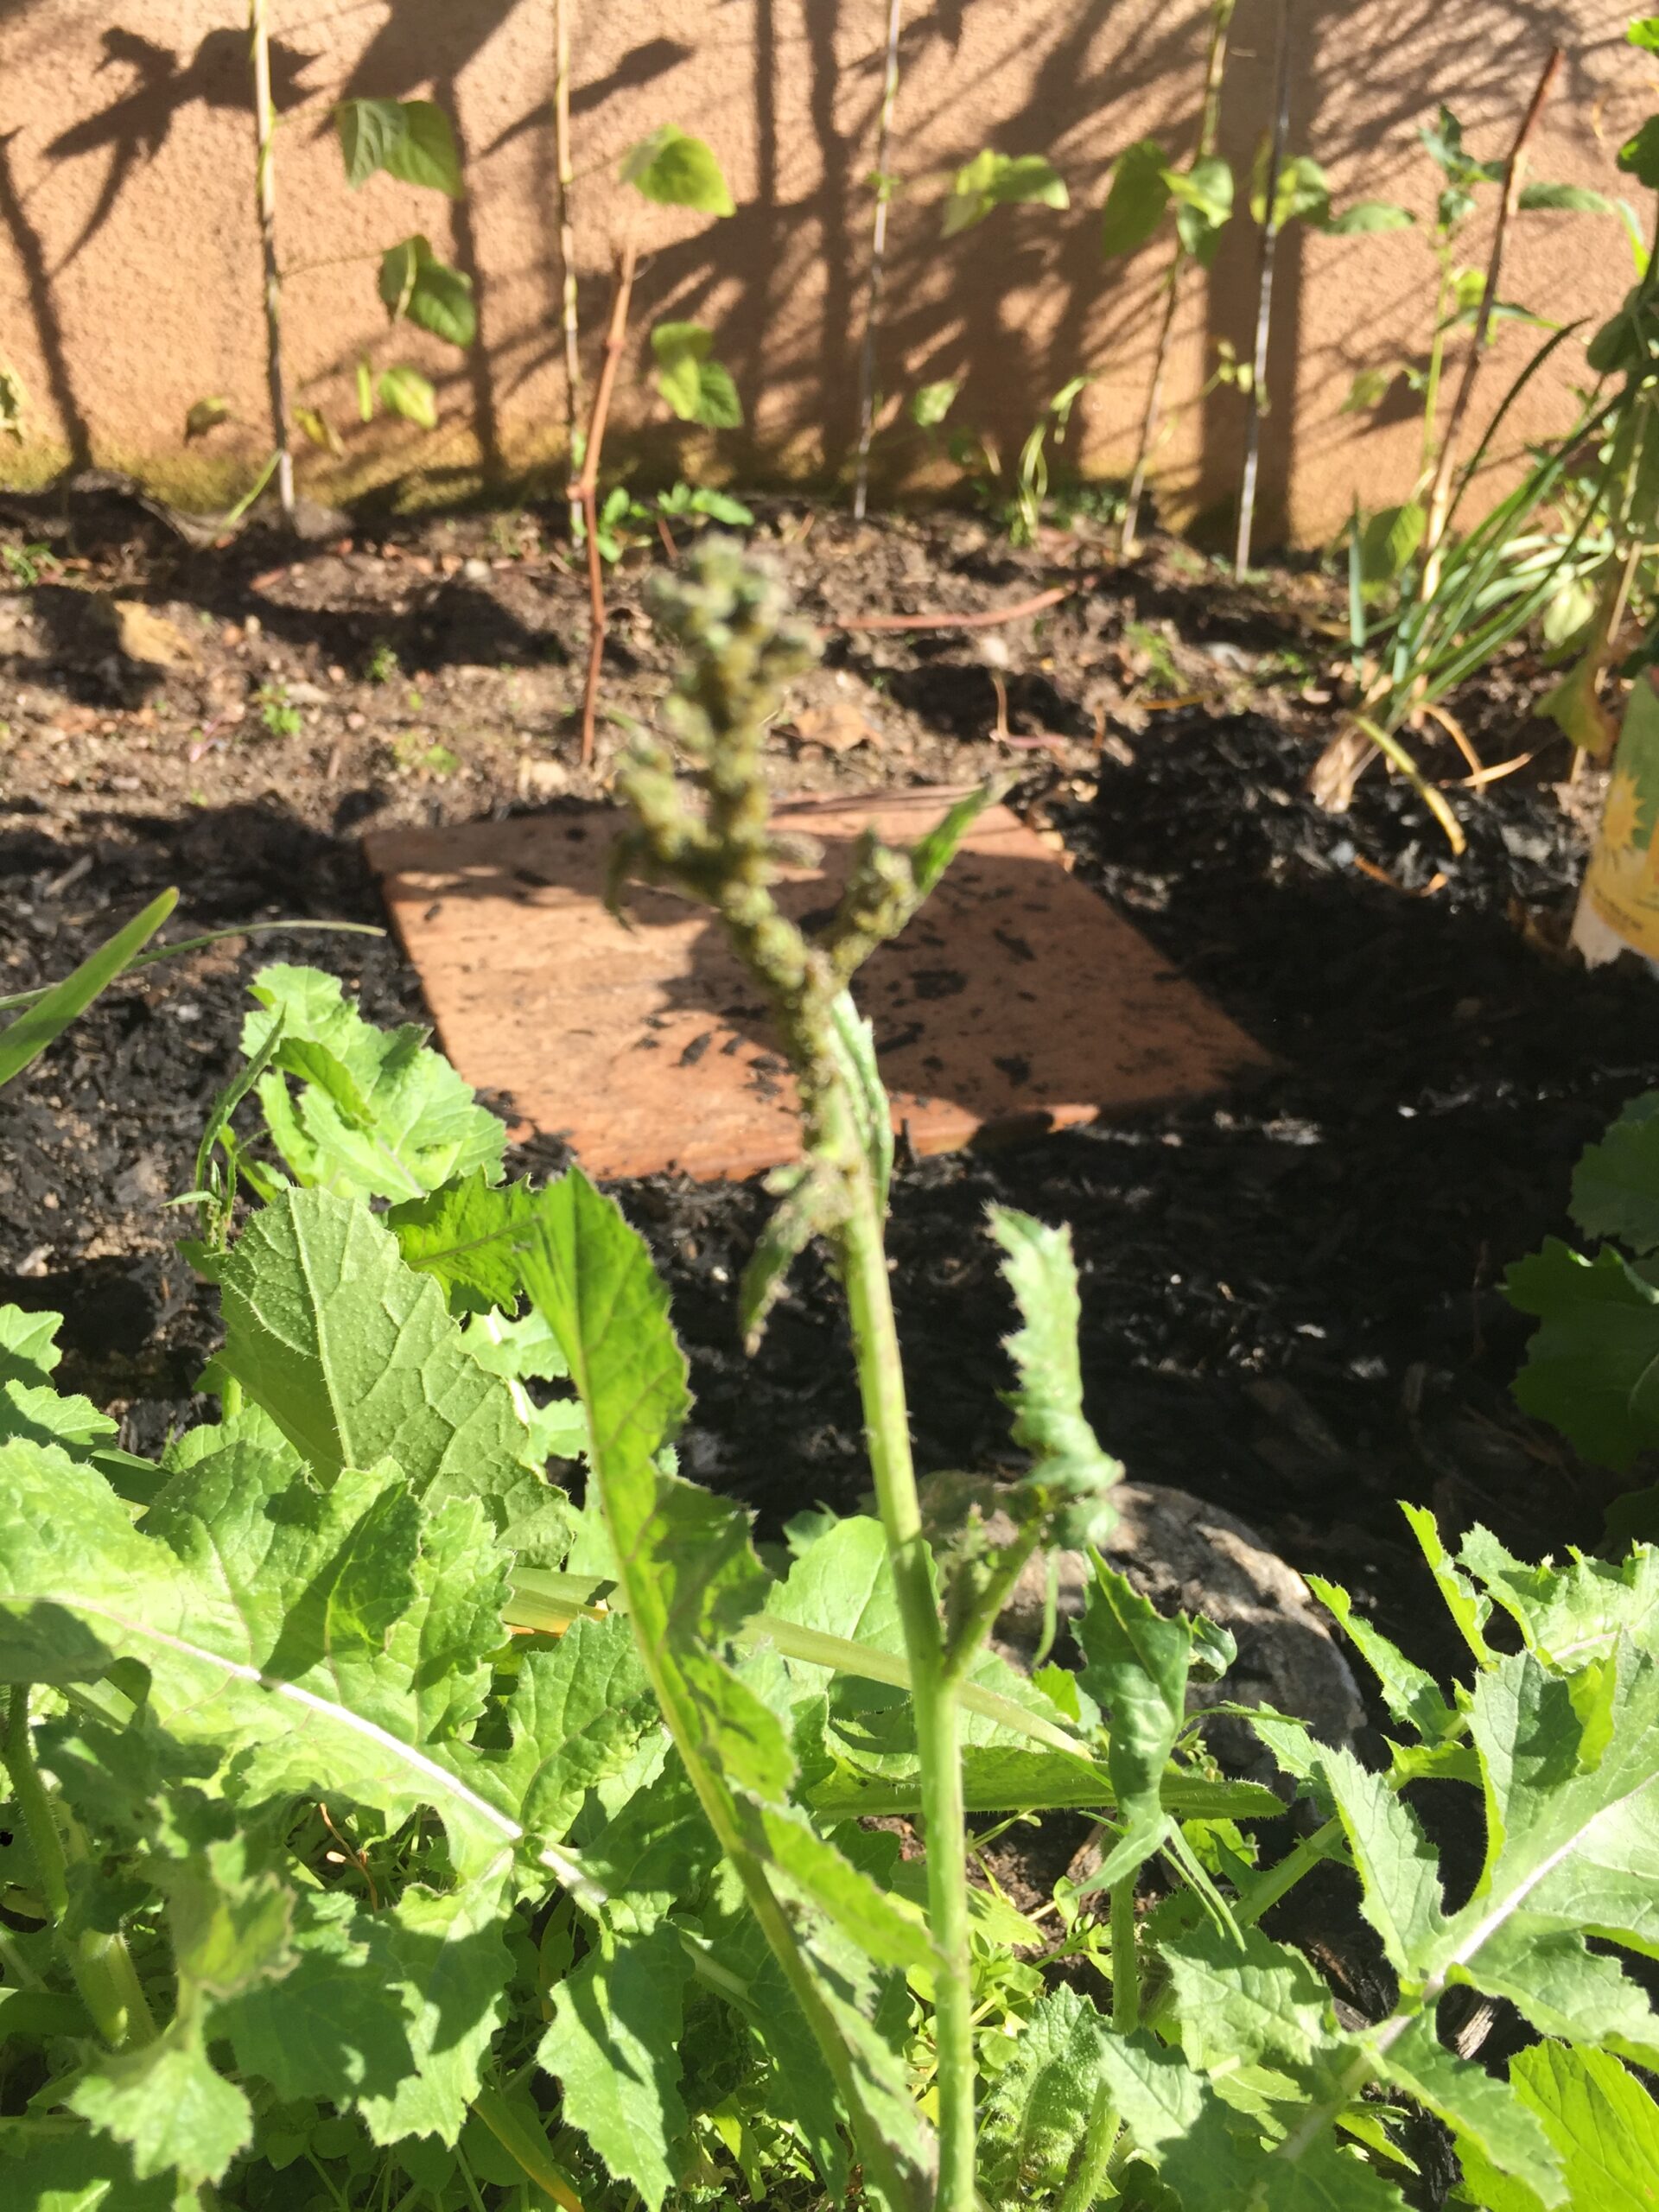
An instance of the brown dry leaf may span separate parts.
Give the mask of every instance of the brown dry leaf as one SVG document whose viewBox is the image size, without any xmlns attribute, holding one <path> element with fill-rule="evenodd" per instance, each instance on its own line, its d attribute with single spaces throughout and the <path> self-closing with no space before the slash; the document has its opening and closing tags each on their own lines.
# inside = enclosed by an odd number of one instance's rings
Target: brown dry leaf
<svg viewBox="0 0 1659 2212">
<path fill-rule="evenodd" d="M 858 708 L 849 701 L 836 700 L 825 706 L 804 708 L 795 717 L 795 731 L 800 741 L 817 745 L 839 755 L 866 743 L 880 747 L 881 734 L 870 725 Z"/>
<path fill-rule="evenodd" d="M 195 648 L 174 623 L 142 602 L 129 601 L 108 601 L 108 619 L 120 652 L 128 659 L 141 665 L 165 669 L 197 665 L 200 658 Z"/>
</svg>

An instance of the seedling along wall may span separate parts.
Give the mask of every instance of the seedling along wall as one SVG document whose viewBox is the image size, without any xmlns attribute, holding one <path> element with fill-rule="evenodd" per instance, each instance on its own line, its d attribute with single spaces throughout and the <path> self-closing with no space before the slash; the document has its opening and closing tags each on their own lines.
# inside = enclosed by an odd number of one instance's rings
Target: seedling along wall
<svg viewBox="0 0 1659 2212">
<path fill-rule="evenodd" d="M 293 389 L 346 434 L 346 456 L 301 453 L 302 489 L 327 503 L 394 480 L 430 502 L 537 467 L 556 498 L 567 440 L 551 149 L 554 44 L 550 6 L 342 9 L 317 18 L 284 4 L 275 15 L 285 338 Z M 0 449 L 8 481 L 38 480 L 88 433 L 92 460 L 139 473 L 181 505 L 224 506 L 269 455 L 257 237 L 239 11 L 216 0 L 102 13 L 36 3 L 0 13 L 0 79 L 16 130 L 0 149 L 0 293 L 9 303 L 3 351 L 29 395 L 26 448 Z M 868 236 L 869 121 L 887 19 L 883 0 L 775 0 L 762 46 L 744 8 L 715 17 L 664 0 L 575 11 L 572 100 L 582 268 L 602 281 L 624 193 L 613 166 L 623 149 L 669 117 L 710 138 L 741 213 L 714 234 L 664 208 L 642 241 L 662 289 L 644 309 L 706 323 L 736 374 L 751 425 L 721 440 L 719 465 L 747 480 L 824 480 L 855 444 L 861 289 Z M 995 8 L 906 10 L 926 95 L 899 110 L 906 175 L 949 176 L 982 149 L 1047 152 L 1068 182 L 1071 211 L 1013 208 L 957 240 L 942 241 L 936 203 L 895 209 L 879 384 L 888 396 L 949 376 L 983 388 L 971 411 L 1011 456 L 1054 392 L 1084 368 L 1099 368 L 1074 428 L 1094 466 L 1127 470 L 1150 363 L 1157 252 L 1108 272 L 1095 251 L 1104 170 L 1126 145 L 1189 129 L 1203 63 L 1204 10 L 1133 0 L 1091 11 L 1010 0 Z M 1421 217 L 1428 201 L 1408 122 L 1459 96 L 1483 147 L 1503 135 L 1518 93 L 1491 74 L 1515 24 L 1509 0 L 1420 11 L 1405 30 L 1384 0 L 1311 11 L 1293 92 L 1300 147 L 1325 162 L 1337 202 L 1409 194 Z M 1340 415 L 1360 330 L 1387 359 L 1415 344 L 1423 312 L 1413 238 L 1330 242 L 1300 233 L 1287 245 L 1281 299 L 1296 301 L 1297 375 L 1272 394 L 1267 480 L 1276 481 L 1280 439 L 1294 444 L 1290 520 L 1305 538 L 1339 529 L 1357 484 L 1411 481 L 1411 429 Z M 480 447 L 467 366 L 436 338 L 387 328 L 365 257 L 420 231 L 452 262 L 456 243 L 434 194 L 384 179 L 350 194 L 327 118 L 340 96 L 425 98 L 453 79 L 465 166 L 499 449 Z M 1593 102 L 1618 76 L 1605 48 L 1623 14 L 1577 0 L 1569 19 L 1588 59 L 1542 118 L 1534 173 L 1608 188 L 1623 112 L 1592 130 Z M 1516 225 L 1509 285 L 1564 319 L 1608 313 L 1629 277 L 1591 217 Z M 1154 471 L 1164 509 L 1179 518 L 1236 495 L 1242 400 L 1230 391 L 1182 411 Z M 1206 289 L 1194 286 L 1178 333 L 1171 392 L 1194 395 L 1214 367 L 1213 335 L 1248 339 L 1254 275 L 1243 225 Z M 641 452 L 662 482 L 714 465 L 713 441 L 663 424 L 641 340 L 612 430 L 617 457 Z M 438 430 L 394 420 L 358 424 L 352 367 L 367 344 L 378 367 L 405 358 L 435 384 Z M 1227 90 L 1229 150 L 1245 165 L 1268 118 L 1271 70 L 1240 65 Z M 1573 370 L 1558 362 L 1511 426 L 1516 446 L 1560 424 Z M 229 397 L 237 418 L 187 448 L 184 413 L 205 392 Z M 104 45 L 112 22 L 146 39 L 151 79 Z M 118 166 L 111 207 L 74 248 Z M 596 291 L 582 318 L 589 346 L 604 303 Z M 1379 58 L 1362 77 L 1345 60 L 1359 51 Z"/>
</svg>

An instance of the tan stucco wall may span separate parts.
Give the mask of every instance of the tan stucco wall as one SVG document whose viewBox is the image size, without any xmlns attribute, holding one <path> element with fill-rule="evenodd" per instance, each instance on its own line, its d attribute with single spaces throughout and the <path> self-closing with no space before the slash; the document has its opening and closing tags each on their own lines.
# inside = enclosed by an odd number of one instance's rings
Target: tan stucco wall
<svg viewBox="0 0 1659 2212">
<path fill-rule="evenodd" d="M 347 431 L 348 467 L 304 460 L 320 491 L 420 468 L 438 491 L 553 455 L 563 410 L 552 271 L 551 0 L 270 0 L 294 97 L 279 143 L 279 207 L 293 381 Z M 0 451 L 0 480 L 39 474 L 69 454 L 134 468 L 179 495 L 223 496 L 267 442 L 241 7 L 227 0 L 0 0 L 0 353 L 22 375 L 31 405 L 30 442 Z M 585 326 L 596 336 L 612 250 L 631 219 L 649 248 L 637 328 L 668 313 L 713 322 L 743 394 L 750 429 L 721 440 L 715 466 L 748 478 L 833 468 L 852 441 L 885 0 L 576 0 L 575 130 Z M 893 166 L 912 176 L 954 166 L 983 146 L 1050 154 L 1071 186 L 1070 213 L 1016 208 L 941 245 L 938 208 L 916 195 L 894 207 L 882 385 L 895 394 L 935 377 L 966 378 L 956 413 L 1014 448 L 1047 395 L 1083 368 L 1095 372 L 1081 426 L 1095 467 L 1125 461 L 1144 390 L 1161 246 L 1128 266 L 1102 264 L 1095 221 L 1112 156 L 1143 133 L 1189 145 L 1207 10 L 1193 0 L 912 0 Z M 1442 97 L 1453 104 L 1478 155 L 1501 155 L 1552 36 L 1568 50 L 1560 87 L 1538 134 L 1532 174 L 1615 188 L 1614 148 L 1659 101 L 1659 72 L 1623 44 L 1623 0 L 1300 0 L 1293 142 L 1325 162 L 1338 200 L 1386 194 L 1427 213 L 1438 178 L 1414 134 Z M 1297 232 L 1282 247 L 1263 509 L 1306 539 L 1334 528 L 1357 492 L 1370 505 L 1402 494 L 1414 467 L 1412 425 L 1368 426 L 1339 411 L 1355 370 L 1422 347 L 1428 318 L 1429 254 L 1421 233 L 1335 241 Z M 1225 505 L 1236 476 L 1242 408 L 1230 390 L 1197 398 L 1220 337 L 1247 351 L 1254 298 L 1254 237 L 1236 226 L 1210 278 L 1191 288 L 1171 387 L 1182 410 L 1158 465 L 1170 507 L 1186 518 Z M 379 177 L 349 193 L 327 118 L 340 93 L 437 97 L 458 117 L 471 193 L 461 208 Z M 1612 222 L 1560 214 L 1517 223 L 1505 291 L 1558 318 L 1605 313 L 1631 280 L 1629 246 Z M 389 333 L 373 292 L 373 250 L 418 228 L 476 277 L 482 343 L 468 360 L 406 328 Z M 613 181 L 621 150 L 665 119 L 709 137 L 728 171 L 740 212 L 721 225 L 640 205 Z M 1224 147 L 1246 165 L 1269 106 L 1274 0 L 1240 0 L 1224 110 Z M 353 364 L 413 359 L 440 383 L 441 429 L 355 425 Z M 681 454 L 642 375 L 618 399 L 619 450 L 643 423 L 660 467 Z M 1569 406 L 1567 349 L 1514 418 L 1518 435 L 1559 428 Z M 245 421 L 183 452 L 184 411 L 205 392 L 226 393 Z M 1488 397 L 1526 358 L 1528 336 L 1505 332 Z M 1490 213 L 1469 232 L 1471 256 L 1484 255 Z"/>
</svg>

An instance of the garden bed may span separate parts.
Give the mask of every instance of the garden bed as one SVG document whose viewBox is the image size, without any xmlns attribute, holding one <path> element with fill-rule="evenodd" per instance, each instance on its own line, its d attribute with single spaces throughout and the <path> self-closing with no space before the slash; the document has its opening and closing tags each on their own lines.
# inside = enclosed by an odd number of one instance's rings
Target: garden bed
<svg viewBox="0 0 1659 2212">
<path fill-rule="evenodd" d="M 1567 747 L 1525 715 L 1531 668 L 1513 660 L 1457 705 L 1489 763 L 1544 747 L 1529 768 L 1455 798 L 1470 843 L 1456 861 L 1410 792 L 1372 772 L 1350 816 L 1323 816 L 1300 796 L 1307 768 L 1335 725 L 1330 592 L 1310 574 L 1241 594 L 1169 547 L 1130 570 L 1072 537 L 1015 554 L 985 522 L 961 516 L 859 526 L 800 506 L 767 508 L 762 531 L 816 620 L 991 608 L 1068 581 L 1075 594 L 1042 615 L 979 632 L 839 631 L 773 743 L 778 787 L 806 793 L 955 781 L 1013 766 L 1016 805 L 1276 1061 L 1250 1091 L 988 1154 L 913 1162 L 897 1179 L 891 1247 L 924 1468 L 980 1465 L 1007 1449 L 993 1345 L 1011 1319 L 981 1220 L 992 1197 L 1072 1224 L 1084 1281 L 1084 1357 L 1097 1427 L 1140 1478 L 1183 1485 L 1242 1515 L 1295 1564 L 1344 1580 L 1425 1661 L 1452 1656 L 1393 1501 L 1431 1501 L 1451 1528 L 1483 1519 L 1526 1555 L 1597 1538 L 1609 1485 L 1509 1403 L 1526 1325 L 1500 1296 L 1503 1267 L 1562 1219 L 1570 1163 L 1625 1098 L 1659 1077 L 1658 1001 L 1644 973 L 1586 973 L 1560 958 L 1592 791 L 1557 789 Z M 458 820 L 602 791 L 624 717 L 649 715 L 669 665 L 640 609 L 638 572 L 619 575 L 598 771 L 578 767 L 570 711 L 586 634 L 582 581 L 527 517 L 448 522 L 289 555 L 270 539 L 191 551 L 118 495 L 77 502 L 67 532 L 33 513 L 23 535 L 58 557 L 0 603 L 8 990 L 55 975 L 148 893 L 177 881 L 189 931 L 287 916 L 382 919 L 358 842 L 362 828 Z M 416 986 L 390 939 L 286 936 L 213 948 L 118 988 L 8 1096 L 0 1185 L 0 1298 L 67 1311 L 66 1382 L 124 1412 L 135 1441 L 182 1419 L 213 1332 L 213 1303 L 170 1249 L 206 1103 L 228 1075 L 257 957 L 310 961 L 346 976 L 378 1020 L 420 1014 Z M 863 1486 L 855 1395 L 834 1289 L 817 1263 L 803 1265 L 755 1361 L 737 1344 L 733 1290 L 766 1205 L 759 1189 L 656 1179 L 617 1187 L 669 1273 L 697 1396 L 688 1471 L 755 1504 L 768 1529 L 815 1499 L 850 1506 Z M 127 629 L 113 602 L 143 604 L 168 627 Z M 1430 762 L 1448 781 L 1466 772 L 1448 744 Z M 1016 741 L 996 737 L 999 683 Z"/>
</svg>

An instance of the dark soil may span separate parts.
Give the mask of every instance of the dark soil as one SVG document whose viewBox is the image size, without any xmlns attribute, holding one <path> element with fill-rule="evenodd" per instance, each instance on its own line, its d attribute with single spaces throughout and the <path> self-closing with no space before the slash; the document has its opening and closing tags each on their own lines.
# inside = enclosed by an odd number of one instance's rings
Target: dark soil
<svg viewBox="0 0 1659 2212">
<path fill-rule="evenodd" d="M 1544 747 L 1530 769 L 1452 798 L 1470 841 L 1457 861 L 1410 791 L 1372 771 L 1349 816 L 1323 815 L 1301 796 L 1306 769 L 1337 724 L 1340 652 L 1317 575 L 1240 594 L 1172 547 L 1126 570 L 1071 537 L 1014 555 L 985 523 L 957 516 L 869 527 L 772 506 L 761 530 L 813 616 L 994 607 L 1071 575 L 1080 588 L 1051 615 L 982 633 L 837 633 L 774 745 L 780 789 L 960 780 L 1013 761 L 1027 776 L 1015 803 L 1065 841 L 1077 867 L 1277 1058 L 1254 1091 L 1012 1149 L 909 1165 L 896 1184 L 891 1249 L 924 1468 L 995 1464 L 1008 1452 L 996 1345 L 1011 1317 L 982 1219 L 993 1198 L 1071 1224 L 1084 1278 L 1084 1358 L 1098 1429 L 1138 1478 L 1182 1484 L 1241 1514 L 1294 1563 L 1344 1580 L 1423 1658 L 1457 1663 L 1394 1501 L 1431 1502 L 1453 1530 L 1481 1518 L 1524 1554 L 1598 1540 L 1611 1484 L 1516 1413 L 1507 1393 L 1527 1331 L 1500 1293 L 1504 1266 L 1562 1223 L 1572 1160 L 1630 1095 L 1659 1079 L 1659 996 L 1632 963 L 1590 976 L 1560 957 L 1593 788 L 1557 789 L 1567 748 L 1526 714 L 1536 671 L 1520 656 L 1457 703 L 1487 761 Z M 38 583 L 0 596 L 0 868 L 9 918 L 3 988 L 54 977 L 163 884 L 182 887 L 175 935 L 279 917 L 381 919 L 357 841 L 362 823 L 465 818 L 606 789 L 613 728 L 591 774 L 577 767 L 571 715 L 585 633 L 581 581 L 531 516 L 456 521 L 292 556 L 266 541 L 192 552 L 112 495 L 23 516 L 15 539 L 54 549 Z M 205 1109 L 233 1066 L 248 979 L 262 957 L 307 960 L 344 976 L 378 1020 L 419 1015 L 417 987 L 391 940 L 287 934 L 213 948 L 118 987 L 0 1103 L 0 1297 L 66 1312 L 67 1382 L 119 1410 L 141 1446 L 186 1418 L 215 1313 L 170 1246 Z M 656 1179 L 619 1191 L 668 1272 L 699 1398 L 688 1470 L 752 1502 L 767 1530 L 815 1499 L 849 1506 L 864 1488 L 856 1402 L 834 1286 L 809 1258 L 753 1362 L 735 1341 L 733 1288 L 767 1203 L 758 1190 Z M 606 689 L 615 714 L 650 715 L 668 669 L 624 572 Z M 170 668 L 126 652 L 96 590 L 164 617 Z M 1013 734 L 1046 745 L 1000 743 L 994 677 L 1004 683 Z M 1446 745 L 1426 757 L 1450 785 L 1467 772 Z"/>
</svg>

